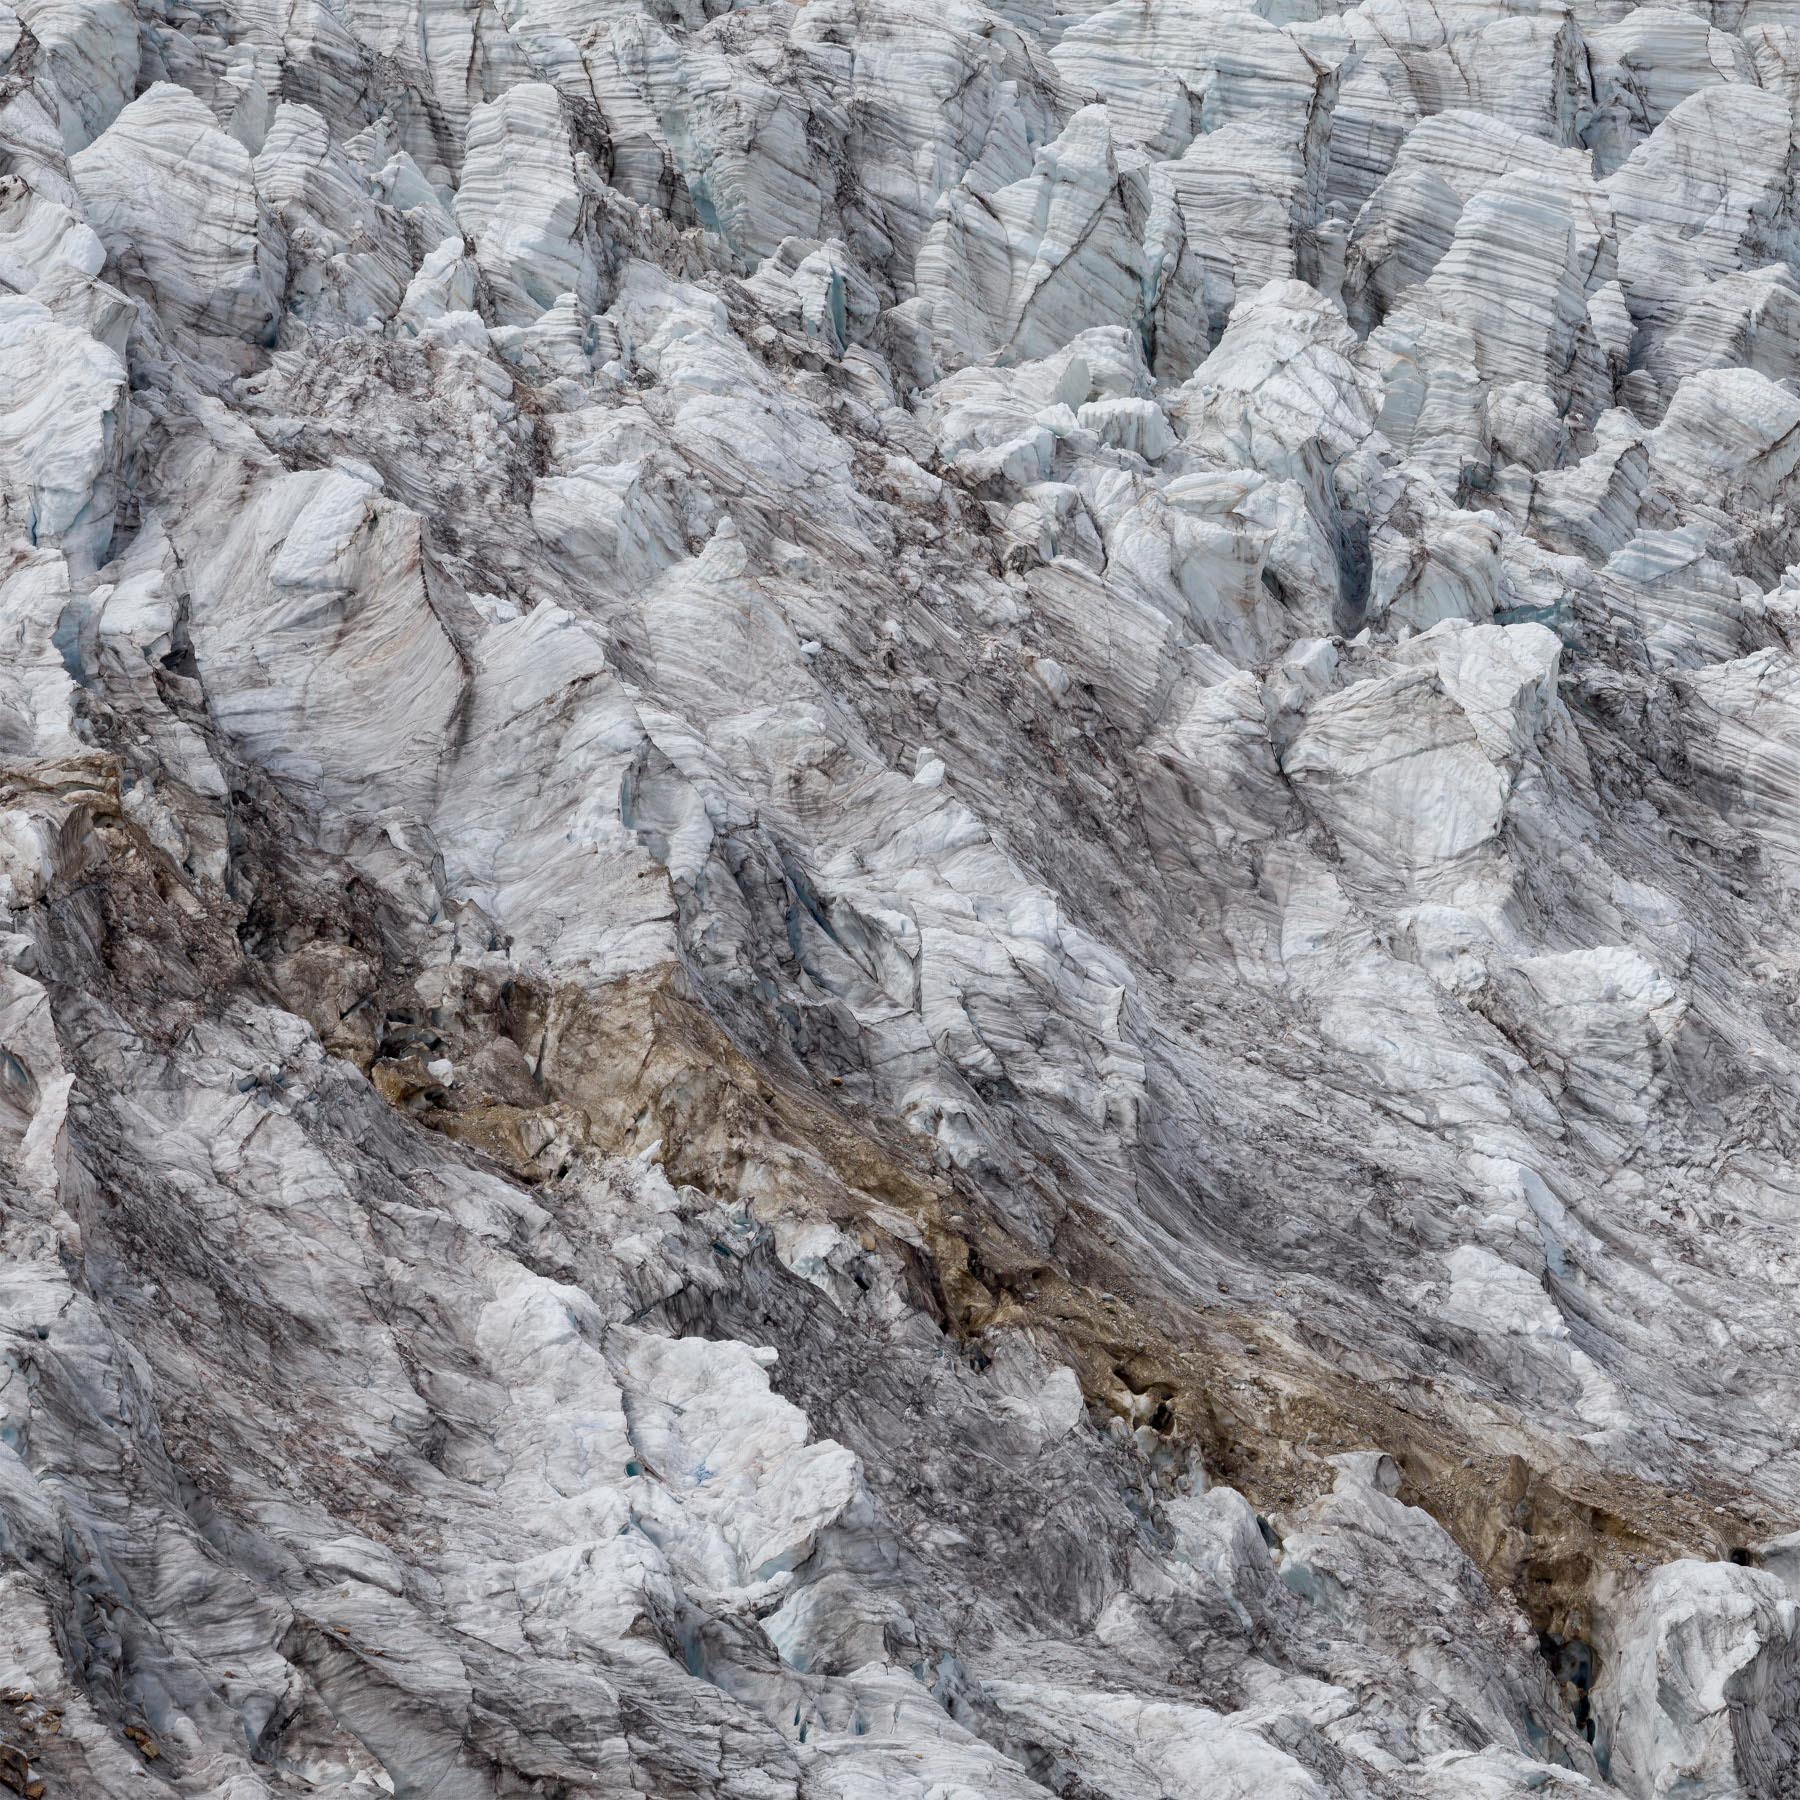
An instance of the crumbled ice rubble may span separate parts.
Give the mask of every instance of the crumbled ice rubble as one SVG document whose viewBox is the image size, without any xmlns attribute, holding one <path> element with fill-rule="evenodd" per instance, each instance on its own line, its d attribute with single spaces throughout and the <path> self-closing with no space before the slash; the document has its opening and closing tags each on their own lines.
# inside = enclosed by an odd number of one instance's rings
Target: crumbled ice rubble
<svg viewBox="0 0 1800 1800">
<path fill-rule="evenodd" d="M 736 1800 L 1371 1800 L 1596 1794 L 1774 1800 L 1800 1770 L 1800 1187 L 1800 473 L 1799 25 L 1779 6 L 1149 0 L 316 6 L 20 0 L 0 21 L 0 1781 L 30 1796 L 728 1795 Z"/>
</svg>

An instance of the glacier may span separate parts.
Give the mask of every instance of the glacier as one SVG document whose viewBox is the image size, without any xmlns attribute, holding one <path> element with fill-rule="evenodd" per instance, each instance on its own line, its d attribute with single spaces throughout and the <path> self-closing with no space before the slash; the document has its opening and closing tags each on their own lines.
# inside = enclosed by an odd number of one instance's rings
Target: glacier
<svg viewBox="0 0 1800 1800">
<path fill-rule="evenodd" d="M 661 1800 L 1792 1800 L 1800 1780 L 1800 26 L 1792 0 L 748 0 L 0 0 L 0 1785 L 31 1800 L 501 1800 L 642 1794 Z"/>
</svg>

